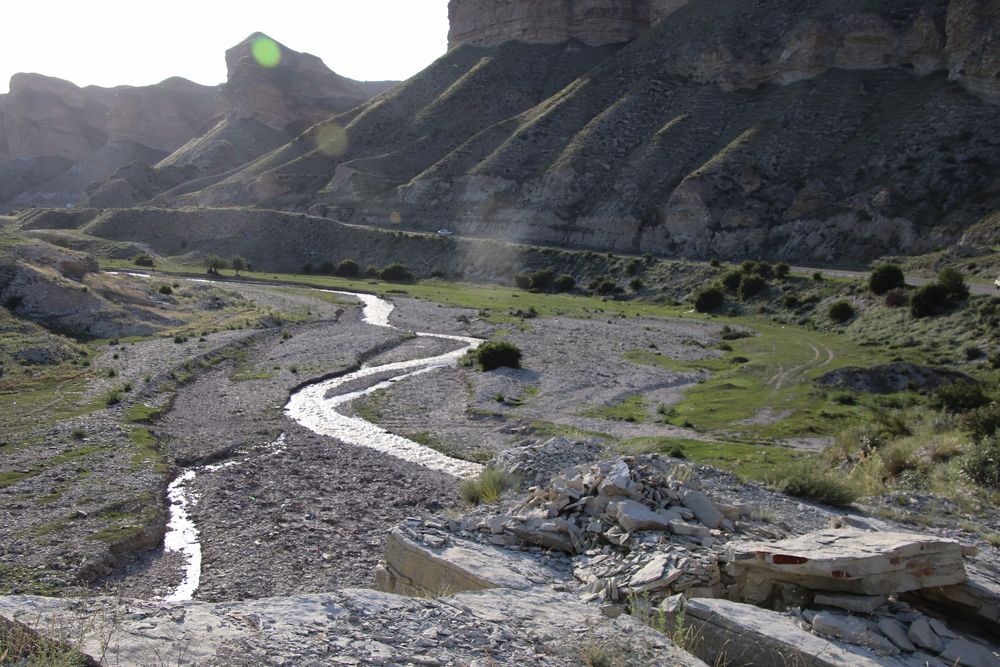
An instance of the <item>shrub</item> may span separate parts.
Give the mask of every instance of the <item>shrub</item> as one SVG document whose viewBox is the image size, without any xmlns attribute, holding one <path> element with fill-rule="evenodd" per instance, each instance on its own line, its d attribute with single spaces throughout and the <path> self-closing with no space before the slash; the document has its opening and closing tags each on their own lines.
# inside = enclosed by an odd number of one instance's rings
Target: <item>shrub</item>
<svg viewBox="0 0 1000 667">
<path fill-rule="evenodd" d="M 945 292 L 947 301 L 952 304 L 966 299 L 969 295 L 969 289 L 965 282 L 963 274 L 954 268 L 945 268 L 939 273 L 937 282 Z"/>
<path fill-rule="evenodd" d="M 991 368 L 996 369 L 1000 369 L 1000 351 L 989 354 L 988 360 Z"/>
<path fill-rule="evenodd" d="M 249 264 L 246 259 L 238 255 L 234 255 L 230 262 L 230 263 L 236 275 L 239 276 L 239 272 L 242 270 L 249 270 Z"/>
<path fill-rule="evenodd" d="M 335 270 L 335 266 L 331 260 L 325 260 L 320 263 L 317 270 L 319 274 L 324 275 L 332 275 Z"/>
<path fill-rule="evenodd" d="M 930 316 L 936 314 L 945 307 L 948 301 L 948 293 L 946 289 L 937 283 L 932 283 L 918 289 L 911 298 L 910 303 L 911 314 L 915 317 L 920 318 Z"/>
<path fill-rule="evenodd" d="M 784 279 L 789 275 L 790 271 L 790 266 L 785 262 L 780 262 L 774 266 L 774 271 L 775 277 L 779 279 Z"/>
<path fill-rule="evenodd" d="M 744 274 L 741 279 L 739 287 L 739 298 L 742 300 L 747 300 L 765 289 L 767 285 L 766 280 L 759 274 L 753 273 L 751 274 Z"/>
<path fill-rule="evenodd" d="M 403 264 L 395 263 L 387 266 L 379 271 L 378 276 L 382 280 L 394 282 L 413 282 L 416 278 Z"/>
<path fill-rule="evenodd" d="M 555 279 L 555 273 L 550 269 L 542 269 L 530 274 L 529 281 L 529 289 L 532 289 L 544 291 L 551 289 Z"/>
<path fill-rule="evenodd" d="M 784 307 L 787 309 L 792 309 L 796 308 L 800 304 L 799 299 L 794 295 L 789 294 L 784 297 L 782 302 Z"/>
<path fill-rule="evenodd" d="M 886 306 L 894 308 L 896 307 L 900 307 L 907 304 L 908 300 L 904 288 L 896 288 L 886 292 L 885 301 Z"/>
<path fill-rule="evenodd" d="M 714 258 L 710 260 L 710 266 L 714 268 L 717 268 L 721 266 L 720 260 L 716 259 L 718 258 Z"/>
<path fill-rule="evenodd" d="M 724 340 L 736 340 L 753 337 L 754 334 L 750 331 L 745 329 L 736 329 L 728 325 L 724 325 L 720 333 L 720 337 Z"/>
<path fill-rule="evenodd" d="M 819 468 L 812 462 L 801 462 L 783 466 L 769 476 L 768 484 L 777 491 L 789 495 L 808 499 L 838 507 L 848 506 L 859 497 L 858 490 L 841 476 Z"/>
<path fill-rule="evenodd" d="M 831 319 L 839 323 L 843 323 L 851 319 L 855 314 L 855 309 L 849 302 L 842 300 L 830 305 L 828 313 Z"/>
<path fill-rule="evenodd" d="M 311 262 L 307 262 L 303 265 L 302 270 L 303 274 L 307 275 L 311 275 L 313 271 L 313 266 Z"/>
<path fill-rule="evenodd" d="M 642 289 L 644 285 L 642 280 L 639 278 L 633 278 L 629 283 L 629 287 L 633 292 L 637 292 Z"/>
<path fill-rule="evenodd" d="M 876 267 L 872 272 L 869 279 L 869 288 L 875 295 L 882 295 L 894 289 L 900 289 L 905 287 L 904 273 L 899 266 L 892 264 L 885 264 Z"/>
<path fill-rule="evenodd" d="M 475 478 L 464 480 L 460 486 L 460 494 L 465 501 L 471 504 L 490 503 L 499 500 L 504 491 L 516 485 L 516 480 L 503 471 L 492 467 L 487 467 Z"/>
<path fill-rule="evenodd" d="M 818 282 L 823 281 L 824 279 L 822 272 L 817 271 L 813 273 L 811 277 L 813 281 Z"/>
<path fill-rule="evenodd" d="M 133 263 L 138 266 L 149 267 L 155 266 L 154 260 L 149 254 L 145 253 L 141 253 L 133 259 Z"/>
<path fill-rule="evenodd" d="M 626 275 L 633 276 L 638 274 L 642 267 L 642 265 L 639 260 L 633 259 L 627 262 L 625 269 Z"/>
<path fill-rule="evenodd" d="M 345 259 L 338 263 L 334 271 L 335 276 L 350 278 L 355 278 L 361 275 L 360 265 L 354 260 L 350 259 Z"/>
<path fill-rule="evenodd" d="M 516 274 L 513 279 L 514 285 L 520 289 L 524 289 L 525 290 L 529 289 L 531 282 L 531 275 L 527 272 L 521 272 Z"/>
<path fill-rule="evenodd" d="M 594 288 L 597 293 L 603 295 L 610 295 L 616 293 L 619 289 L 615 282 L 609 278 L 604 278 L 599 280 Z"/>
<path fill-rule="evenodd" d="M 522 356 L 521 350 L 515 345 L 507 341 L 490 341 L 480 346 L 474 353 L 475 360 L 483 371 L 489 371 L 501 367 L 520 368 L 520 363 Z"/>
<path fill-rule="evenodd" d="M 181 344 L 185 343 L 189 340 L 186 336 L 179 334 L 178 334 L 173 337 L 173 342 L 177 344 Z"/>
<path fill-rule="evenodd" d="M 163 295 L 170 295 L 174 292 L 170 285 L 163 284 L 158 288 L 158 292 Z"/>
<path fill-rule="evenodd" d="M 1000 487 L 1000 436 L 994 435 L 979 440 L 970 450 L 962 466 L 963 472 L 973 481 L 982 486 L 996 489 Z"/>
<path fill-rule="evenodd" d="M 970 434 L 975 441 L 991 436 L 996 436 L 1000 428 L 1000 404 L 992 403 L 967 412 L 960 421 L 960 428 Z"/>
<path fill-rule="evenodd" d="M 966 382 L 956 382 L 944 386 L 935 391 L 931 398 L 932 407 L 954 413 L 963 413 L 971 411 L 989 404 L 990 400 L 977 385 Z"/>
<path fill-rule="evenodd" d="M 979 348 L 973 345 L 968 345 L 963 348 L 963 352 L 965 356 L 968 361 L 972 361 L 981 358 L 983 355 L 983 351 Z"/>
<path fill-rule="evenodd" d="M 721 277 L 720 282 L 727 292 L 734 294 L 738 293 L 744 274 L 739 271 L 732 270 L 727 272 Z"/>
<path fill-rule="evenodd" d="M 722 290 L 716 287 L 710 287 L 701 290 L 695 295 L 694 304 L 696 312 L 707 313 L 713 311 L 720 307 L 724 302 L 725 298 Z"/>
<path fill-rule="evenodd" d="M 567 274 L 562 274 L 554 282 L 554 287 L 557 292 L 567 292 L 572 291 L 575 287 L 575 279 L 571 276 Z"/>
<path fill-rule="evenodd" d="M 379 273 L 378 267 L 374 265 L 368 265 L 365 270 L 365 276 L 369 278 L 377 278 Z"/>
</svg>

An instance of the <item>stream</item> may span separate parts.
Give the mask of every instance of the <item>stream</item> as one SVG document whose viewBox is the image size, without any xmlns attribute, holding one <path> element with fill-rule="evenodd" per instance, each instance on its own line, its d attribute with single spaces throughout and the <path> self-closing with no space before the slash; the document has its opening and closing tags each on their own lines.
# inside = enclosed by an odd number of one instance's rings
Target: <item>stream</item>
<svg viewBox="0 0 1000 667">
<path fill-rule="evenodd" d="M 366 447 L 461 478 L 473 477 L 482 470 L 483 465 L 450 457 L 430 448 L 392 433 L 359 417 L 346 416 L 337 411 L 340 406 L 406 379 L 454 365 L 468 351 L 476 348 L 483 342 L 479 339 L 452 335 L 417 332 L 416 336 L 462 342 L 462 347 L 447 353 L 431 357 L 378 365 L 365 364 L 355 371 L 306 386 L 292 395 L 285 407 L 285 416 L 320 435 L 330 436 L 350 445 Z M 202 555 L 199 531 L 188 511 L 199 501 L 190 484 L 198 474 L 210 474 L 223 468 L 242 464 L 254 454 L 240 459 L 184 470 L 168 487 L 169 519 L 164 542 L 164 552 L 181 552 L 185 561 L 183 581 L 162 600 L 166 602 L 191 601 L 200 584 Z M 374 295 L 327 290 L 321 290 L 328 293 L 355 298 L 363 303 L 363 322 L 372 326 L 395 329 L 388 321 L 394 305 Z M 361 379 L 375 376 L 388 376 L 368 388 L 337 394 L 337 389 Z M 286 448 L 284 433 L 263 454 L 269 456 Z"/>
</svg>

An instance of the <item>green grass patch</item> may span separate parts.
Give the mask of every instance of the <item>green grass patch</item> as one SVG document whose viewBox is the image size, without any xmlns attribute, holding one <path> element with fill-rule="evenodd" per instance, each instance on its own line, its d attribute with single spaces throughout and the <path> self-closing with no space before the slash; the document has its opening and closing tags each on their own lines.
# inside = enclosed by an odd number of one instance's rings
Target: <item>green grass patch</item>
<svg viewBox="0 0 1000 667">
<path fill-rule="evenodd" d="M 618 404 L 592 407 L 582 412 L 583 416 L 612 421 L 618 421 L 642 423 L 648 420 L 648 405 L 645 398 L 641 395 L 634 395 L 626 398 Z"/>
<path fill-rule="evenodd" d="M 139 423 L 147 423 L 152 421 L 161 415 L 161 409 L 140 402 L 132 405 L 125 411 L 125 416 L 128 421 Z"/>
<path fill-rule="evenodd" d="M 517 483 L 515 479 L 499 469 L 487 467 L 475 478 L 464 480 L 459 487 L 460 494 L 465 501 L 472 505 L 495 502 L 500 499 L 504 491 L 514 487 Z"/>
<path fill-rule="evenodd" d="M 813 460 L 817 455 L 781 447 L 753 445 L 729 442 L 709 442 L 691 439 L 654 437 L 640 437 L 624 441 L 614 447 L 618 450 L 628 454 L 658 453 L 663 455 L 676 456 L 680 453 L 688 460 L 694 463 L 709 465 L 735 473 L 742 479 L 766 481 L 775 468 L 796 462 Z"/>
</svg>

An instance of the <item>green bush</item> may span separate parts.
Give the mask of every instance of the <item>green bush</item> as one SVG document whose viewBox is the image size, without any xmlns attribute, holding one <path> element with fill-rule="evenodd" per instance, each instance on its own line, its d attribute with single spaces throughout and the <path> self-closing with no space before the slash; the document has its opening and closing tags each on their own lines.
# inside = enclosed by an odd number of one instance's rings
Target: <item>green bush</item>
<svg viewBox="0 0 1000 667">
<path fill-rule="evenodd" d="M 941 409 L 951 413 L 965 413 L 990 404 L 990 399 L 984 394 L 978 385 L 965 382 L 956 382 L 944 386 L 935 391 L 931 398 L 931 405 L 937 409 Z"/>
<path fill-rule="evenodd" d="M 365 276 L 369 278 L 377 278 L 379 274 L 379 269 L 374 265 L 367 265 L 365 272 Z"/>
<path fill-rule="evenodd" d="M 149 267 L 155 266 L 154 260 L 149 254 L 145 253 L 141 253 L 133 259 L 133 263 L 138 266 Z"/>
<path fill-rule="evenodd" d="M 727 272 L 721 277 L 720 282 L 727 292 L 734 294 L 738 293 L 744 274 L 739 271 L 733 270 Z"/>
<path fill-rule="evenodd" d="M 557 292 L 571 292 L 575 287 L 575 279 L 570 275 L 564 274 L 555 279 L 554 287 Z"/>
<path fill-rule="evenodd" d="M 246 259 L 239 255 L 235 255 L 230 261 L 231 266 L 238 277 L 241 270 L 250 270 L 250 265 Z"/>
<path fill-rule="evenodd" d="M 334 271 L 335 276 L 349 278 L 355 278 L 360 276 L 361 272 L 359 264 L 354 259 L 345 259 L 338 263 Z"/>
<path fill-rule="evenodd" d="M 517 288 L 526 290 L 529 289 L 531 282 L 531 274 L 527 272 L 520 272 L 514 276 L 513 280 L 514 284 Z"/>
<path fill-rule="evenodd" d="M 725 299 L 723 291 L 716 287 L 710 287 L 703 289 L 696 293 L 694 301 L 694 307 L 697 312 L 706 313 L 711 312 L 721 307 Z"/>
<path fill-rule="evenodd" d="M 504 491 L 516 485 L 516 480 L 505 472 L 492 467 L 487 467 L 475 478 L 464 480 L 460 486 L 460 494 L 465 501 L 474 505 L 494 502 L 500 499 Z"/>
<path fill-rule="evenodd" d="M 633 278 L 629 283 L 629 287 L 633 292 L 637 292 L 642 289 L 644 285 L 642 280 L 639 278 Z"/>
<path fill-rule="evenodd" d="M 1000 430 L 1000 403 L 991 403 L 967 412 L 960 421 L 960 428 L 970 434 L 975 440 L 996 435 Z"/>
<path fill-rule="evenodd" d="M 1000 436 L 994 435 L 979 440 L 970 450 L 962 466 L 963 472 L 973 481 L 982 486 L 995 489 L 1000 489 Z"/>
<path fill-rule="evenodd" d="M 799 306 L 800 302 L 797 296 L 791 294 L 784 296 L 782 302 L 783 306 L 787 309 L 793 309 Z"/>
<path fill-rule="evenodd" d="M 598 294 L 607 296 L 615 293 L 619 291 L 619 289 L 615 282 L 609 278 L 604 278 L 596 282 L 595 290 Z"/>
<path fill-rule="evenodd" d="M 892 264 L 885 264 L 876 267 L 872 272 L 869 281 L 869 288 L 875 295 L 883 295 L 891 290 L 905 287 L 904 273 L 899 266 Z"/>
<path fill-rule="evenodd" d="M 306 275 L 311 275 L 314 269 L 314 268 L 311 262 L 305 262 L 302 268 L 302 273 Z"/>
<path fill-rule="evenodd" d="M 393 282 L 404 282 L 402 283 L 414 282 L 416 278 L 405 266 L 399 263 L 395 263 L 387 266 L 379 271 L 378 277 L 383 280 Z"/>
<path fill-rule="evenodd" d="M 847 506 L 854 502 L 860 495 L 857 489 L 840 475 L 821 469 L 813 462 L 802 462 L 782 466 L 768 477 L 767 482 L 774 490 L 792 496 L 804 498 L 837 507 Z"/>
<path fill-rule="evenodd" d="M 855 313 L 855 309 L 849 302 L 842 300 L 830 305 L 828 313 L 830 318 L 834 321 L 839 323 L 843 323 L 854 317 Z"/>
<path fill-rule="evenodd" d="M 630 276 L 636 275 L 641 271 L 642 265 L 638 259 L 632 259 L 627 262 L 625 269 L 626 274 Z"/>
<path fill-rule="evenodd" d="M 720 337 L 724 340 L 736 340 L 754 337 L 754 334 L 752 331 L 745 329 L 737 329 L 725 324 L 720 332 Z"/>
<path fill-rule="evenodd" d="M 325 260 L 320 263 L 317 270 L 319 274 L 324 275 L 332 275 L 335 270 L 335 266 L 333 262 L 329 260 Z"/>
<path fill-rule="evenodd" d="M 215 255 L 209 255 L 204 258 L 204 263 L 210 271 L 217 271 L 228 268 L 228 262 L 224 259 Z"/>
<path fill-rule="evenodd" d="M 790 266 L 785 262 L 780 262 L 774 266 L 774 271 L 775 277 L 779 279 L 784 279 L 789 275 L 790 271 Z"/>
<path fill-rule="evenodd" d="M 170 295 L 174 292 L 170 285 L 163 284 L 158 288 L 158 292 L 163 295 Z"/>
<path fill-rule="evenodd" d="M 927 317 L 936 314 L 942 310 L 948 302 L 948 293 L 946 289 L 937 283 L 932 283 L 918 289 L 912 296 L 910 300 L 910 310 L 912 315 L 917 318 Z"/>
<path fill-rule="evenodd" d="M 965 281 L 963 274 L 954 268 L 946 268 L 939 272 L 937 283 L 944 289 L 948 302 L 953 304 L 966 299 L 969 295 L 969 289 Z"/>
<path fill-rule="evenodd" d="M 489 371 L 501 367 L 520 368 L 522 353 L 520 349 L 512 343 L 507 341 L 491 341 L 482 345 L 473 353 L 475 360 L 483 371 Z"/>
<path fill-rule="evenodd" d="M 756 273 L 751 273 L 742 275 L 739 287 L 739 298 L 742 300 L 747 300 L 765 289 L 767 286 L 766 280 L 760 275 Z"/>
<path fill-rule="evenodd" d="M 533 289 L 542 291 L 546 291 L 552 288 L 555 280 L 555 273 L 550 269 L 541 269 L 531 274 L 529 280 L 529 289 Z"/>
</svg>

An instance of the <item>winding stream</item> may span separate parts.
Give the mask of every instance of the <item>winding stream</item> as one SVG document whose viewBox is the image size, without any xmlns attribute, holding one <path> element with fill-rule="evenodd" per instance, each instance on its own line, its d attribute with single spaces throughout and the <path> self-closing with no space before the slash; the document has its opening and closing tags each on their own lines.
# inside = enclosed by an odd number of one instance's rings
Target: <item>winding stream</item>
<svg viewBox="0 0 1000 667">
<path fill-rule="evenodd" d="M 378 365 L 363 365 L 359 370 L 307 386 L 292 395 L 285 407 L 285 416 L 318 434 L 331 436 L 351 445 L 366 447 L 461 478 L 472 477 L 484 468 L 479 464 L 450 457 L 420 444 L 389 432 L 359 417 L 349 417 L 338 412 L 337 408 L 402 380 L 454 365 L 469 350 L 477 348 L 483 341 L 475 338 L 431 333 L 416 333 L 418 337 L 436 338 L 463 343 L 462 347 L 450 352 L 432 357 Z M 247 458 L 186 470 L 168 486 L 169 518 L 164 544 L 164 551 L 182 553 L 185 559 L 184 578 L 179 586 L 162 599 L 166 602 L 191 601 L 200 583 L 202 555 L 198 529 L 187 511 L 198 502 L 190 484 L 198 474 L 210 474 L 224 468 L 246 462 Z M 363 322 L 369 325 L 393 329 L 388 320 L 394 307 L 392 303 L 373 295 L 338 291 L 322 290 L 329 293 L 356 298 L 363 303 Z M 374 376 L 387 376 L 387 378 L 365 389 L 337 394 L 338 388 L 361 379 Z M 281 434 L 264 455 L 269 456 L 285 449 L 285 435 Z"/>
</svg>

